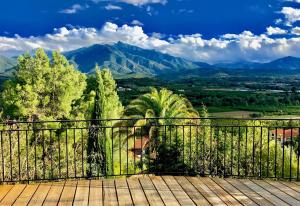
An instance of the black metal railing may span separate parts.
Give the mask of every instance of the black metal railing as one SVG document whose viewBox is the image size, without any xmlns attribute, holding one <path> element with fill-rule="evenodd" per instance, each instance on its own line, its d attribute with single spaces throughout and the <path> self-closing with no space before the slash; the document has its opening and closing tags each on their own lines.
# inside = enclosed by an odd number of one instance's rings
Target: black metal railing
<svg viewBox="0 0 300 206">
<path fill-rule="evenodd" d="M 194 118 L 152 118 L 148 119 L 119 119 L 101 120 L 45 121 L 26 122 L 8 121 L 0 124 L 0 182 L 22 182 L 74 178 L 91 178 L 113 176 L 126 176 L 138 174 L 202 175 L 265 178 L 273 178 L 293 180 L 299 180 L 300 128 L 300 120 L 274 119 Z"/>
</svg>

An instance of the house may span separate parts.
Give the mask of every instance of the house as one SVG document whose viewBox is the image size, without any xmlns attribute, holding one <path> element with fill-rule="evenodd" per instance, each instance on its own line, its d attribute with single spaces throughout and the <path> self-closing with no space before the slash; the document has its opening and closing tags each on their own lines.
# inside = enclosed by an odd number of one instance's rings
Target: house
<svg viewBox="0 0 300 206">
<path fill-rule="evenodd" d="M 294 129 L 285 128 L 287 129 L 283 129 L 271 130 L 270 132 L 270 136 L 274 139 L 275 139 L 277 135 L 277 141 L 281 141 L 281 143 L 285 143 L 289 142 L 293 139 L 299 138 L 299 129 L 297 128 L 292 128 Z"/>
<path fill-rule="evenodd" d="M 148 148 L 149 144 L 149 137 L 147 136 L 145 136 L 141 138 L 137 138 L 134 143 L 133 147 L 129 149 L 135 157 L 140 158 L 142 154 L 145 154 L 145 150 Z"/>
</svg>

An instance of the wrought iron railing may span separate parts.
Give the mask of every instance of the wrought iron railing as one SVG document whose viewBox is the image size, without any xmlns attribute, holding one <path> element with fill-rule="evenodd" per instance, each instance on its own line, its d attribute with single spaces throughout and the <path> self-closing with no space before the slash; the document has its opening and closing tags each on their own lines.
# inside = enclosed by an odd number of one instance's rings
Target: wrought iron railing
<svg viewBox="0 0 300 206">
<path fill-rule="evenodd" d="M 94 178 L 112 176 L 126 176 L 138 174 L 204 175 L 221 176 L 227 177 L 231 176 L 261 178 L 272 178 L 294 180 L 299 180 L 300 128 L 300 120 L 270 119 L 185 118 L 152 118 L 148 119 L 132 119 L 43 121 L 27 122 L 8 121 L 0 124 L 0 182 L 23 182 L 73 178 Z"/>
</svg>

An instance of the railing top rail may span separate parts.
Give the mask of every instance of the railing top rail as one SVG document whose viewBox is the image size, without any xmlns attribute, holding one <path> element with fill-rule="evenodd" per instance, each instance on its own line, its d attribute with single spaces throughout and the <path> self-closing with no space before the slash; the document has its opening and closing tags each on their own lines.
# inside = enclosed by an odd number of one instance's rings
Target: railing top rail
<svg viewBox="0 0 300 206">
<path fill-rule="evenodd" d="M 218 120 L 239 121 L 300 121 L 300 117 L 298 118 L 238 118 L 218 117 L 205 117 L 207 118 L 199 117 L 174 117 L 162 118 L 159 117 L 155 118 L 125 118 L 99 119 L 79 120 L 73 119 L 75 120 L 48 120 L 28 121 L 13 120 L 9 120 L 2 122 L 0 122 L 1 125 L 6 124 L 4 125 L 11 124 L 21 124 L 25 123 L 29 124 L 40 123 L 59 123 L 78 122 L 83 122 L 104 121 L 119 121 L 123 120 L 128 121 L 141 120 L 145 119 L 146 120 Z"/>
</svg>

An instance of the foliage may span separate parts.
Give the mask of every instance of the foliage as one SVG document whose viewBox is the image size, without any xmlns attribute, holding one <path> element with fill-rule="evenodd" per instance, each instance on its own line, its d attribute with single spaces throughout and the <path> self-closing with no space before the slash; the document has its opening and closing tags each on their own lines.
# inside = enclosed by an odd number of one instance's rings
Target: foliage
<svg viewBox="0 0 300 206">
<path fill-rule="evenodd" d="M 69 117 L 72 109 L 72 105 L 74 101 L 80 98 L 86 85 L 85 80 L 85 75 L 76 70 L 73 65 L 69 64 L 65 57 L 56 52 L 53 53 L 51 61 L 42 49 L 38 49 L 33 57 L 28 54 L 19 57 L 17 69 L 13 79 L 9 80 L 5 83 L 1 101 L 4 113 L 4 115 L 12 118 L 29 120 L 36 119 L 42 120 L 57 119 L 65 119 Z"/>
</svg>

